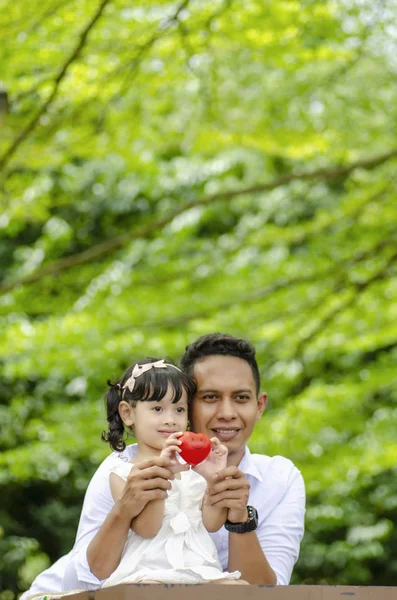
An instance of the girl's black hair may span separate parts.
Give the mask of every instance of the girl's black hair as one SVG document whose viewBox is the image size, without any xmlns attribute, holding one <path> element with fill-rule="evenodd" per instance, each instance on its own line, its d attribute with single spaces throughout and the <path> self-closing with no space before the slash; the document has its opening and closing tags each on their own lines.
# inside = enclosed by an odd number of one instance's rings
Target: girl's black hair
<svg viewBox="0 0 397 600">
<path fill-rule="evenodd" d="M 127 388 L 122 387 L 130 377 L 135 366 L 158 361 L 158 358 L 146 358 L 133 363 L 127 369 L 121 379 L 117 382 L 108 381 L 109 388 L 105 396 L 106 407 L 107 411 L 108 431 L 102 431 L 102 440 L 110 444 L 113 450 L 122 451 L 126 448 L 125 440 L 125 427 L 118 410 L 120 401 L 124 400 L 135 406 L 138 401 L 151 401 L 158 402 L 166 395 L 169 384 L 173 390 L 172 403 L 177 403 L 180 399 L 184 390 L 186 391 L 188 400 L 188 410 L 196 391 L 196 385 L 193 379 L 187 374 L 172 366 L 171 362 L 166 359 L 167 368 L 152 368 L 136 378 L 132 392 Z"/>
</svg>

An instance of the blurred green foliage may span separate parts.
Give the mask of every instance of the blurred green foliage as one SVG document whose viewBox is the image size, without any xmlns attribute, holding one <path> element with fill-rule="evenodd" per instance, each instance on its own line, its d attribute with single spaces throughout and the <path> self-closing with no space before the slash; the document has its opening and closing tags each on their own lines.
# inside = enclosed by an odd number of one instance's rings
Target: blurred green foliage
<svg viewBox="0 0 397 600">
<path fill-rule="evenodd" d="M 84 491 L 97 465 L 109 452 L 99 437 L 105 423 L 102 400 L 106 379 L 114 377 L 135 357 L 154 355 L 178 358 L 189 341 L 209 331 L 224 331 L 251 339 L 257 347 L 264 389 L 269 393 L 270 405 L 250 444 L 254 451 L 288 456 L 302 469 L 308 492 L 307 531 L 292 582 L 389 586 L 397 581 L 397 374 L 397 207 L 396 198 L 397 50 L 395 1 L 223 0 L 145 1 L 42 0 L 25 3 L 0 0 L 0 82 L 1 293 L 0 450 L 0 599 L 10 599 L 27 587 L 36 574 L 72 546 Z"/>
</svg>

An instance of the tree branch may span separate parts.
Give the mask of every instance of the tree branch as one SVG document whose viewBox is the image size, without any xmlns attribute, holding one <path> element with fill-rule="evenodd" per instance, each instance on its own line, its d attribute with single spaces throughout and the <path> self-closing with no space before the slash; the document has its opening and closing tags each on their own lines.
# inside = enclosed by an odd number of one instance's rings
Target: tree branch
<svg viewBox="0 0 397 600">
<path fill-rule="evenodd" d="M 33 5 L 33 11 L 29 14 L 25 9 L 23 12 L 23 16 L 8 23 L 4 23 L 0 24 L 0 31 L 6 29 L 8 33 L 11 29 L 11 35 L 16 35 L 16 32 L 25 31 L 25 33 L 30 34 L 35 29 L 47 18 L 53 15 L 61 8 L 65 5 L 71 1 L 69 0 L 63 0 L 63 1 L 48 9 L 31 25 L 27 28 L 27 22 L 33 18 L 37 16 L 37 7 Z M 5 36 L 2 35 L 3 42 L 5 40 Z"/>
<path fill-rule="evenodd" d="M 338 262 L 331 265 L 324 270 L 293 278 L 283 278 L 263 287 L 222 302 L 211 308 L 211 312 L 218 313 L 242 303 L 246 304 L 258 302 L 275 293 L 284 289 L 303 284 L 318 283 L 322 279 L 332 276 L 335 272 L 336 267 L 343 270 L 334 287 L 335 294 L 340 289 L 348 271 L 351 267 L 367 259 L 375 253 L 377 255 L 382 249 L 395 246 L 396 238 L 387 238 L 378 243 L 374 247 L 359 253 L 342 263 Z M 191 321 L 207 317 L 210 309 L 206 306 L 194 313 L 190 312 L 186 314 L 167 317 L 162 317 L 160 321 L 140 322 L 139 329 L 154 329 L 179 327 L 185 325 Z M 353 289 L 360 291 L 380 279 L 384 278 L 387 274 L 387 269 L 393 262 L 395 254 L 387 261 L 387 265 L 366 281 L 360 284 L 354 284 Z M 121 334 L 131 328 L 131 322 L 126 326 L 122 326 L 112 330 L 111 335 Z M 318 333 L 316 326 L 316 331 L 311 333 L 298 344 L 309 342 L 312 336 Z M 270 319 L 279 318 L 279 315 L 272 315 Z M 324 300 L 322 296 L 319 303 L 324 304 Z M 320 325 L 323 329 L 324 320 Z"/>
<path fill-rule="evenodd" d="M 384 264 L 381 269 L 364 282 L 360 283 L 356 283 L 351 286 L 351 289 L 354 293 L 340 302 L 337 306 L 332 307 L 329 311 L 312 330 L 308 335 L 302 338 L 296 346 L 295 357 L 301 356 L 306 346 L 316 338 L 319 333 L 325 329 L 335 318 L 339 314 L 344 310 L 348 308 L 356 302 L 359 294 L 373 284 L 387 277 L 389 268 L 393 266 L 397 258 L 397 250 L 387 259 L 385 266 Z M 342 281 L 347 273 L 345 271 L 342 278 L 340 278 L 334 288 L 335 294 L 340 289 Z M 383 242 L 377 246 L 380 247 L 384 247 L 388 243 Z"/>
<path fill-rule="evenodd" d="M 126 72 L 126 78 L 123 83 L 119 86 L 117 90 L 109 99 L 107 104 L 112 104 L 114 100 L 118 100 L 122 94 L 132 88 L 128 83 L 130 80 L 131 72 L 135 71 L 145 53 L 151 49 L 156 42 L 162 38 L 173 24 L 178 24 L 180 13 L 188 8 L 190 0 L 183 0 L 176 8 L 174 13 L 159 23 L 156 29 L 148 38 L 144 43 L 136 48 L 137 52 L 130 60 L 120 65 L 106 74 L 101 79 L 101 85 L 105 84 L 120 75 Z"/>
<path fill-rule="evenodd" d="M 295 230 L 294 226 L 290 226 L 291 235 L 282 241 L 289 248 L 309 242 L 312 237 L 331 233 L 345 220 L 356 221 L 365 210 L 370 203 L 377 202 L 379 205 L 383 200 L 387 191 L 391 189 L 395 182 L 392 177 L 382 187 L 360 204 L 353 210 L 347 214 L 334 216 L 331 212 L 329 222 L 322 219 L 320 223 L 316 223 L 316 219 L 311 219 L 311 226 L 306 228 L 303 232 L 299 225 Z M 133 281 L 133 285 L 137 285 L 147 287 L 159 285 L 178 280 L 181 278 L 192 278 L 192 266 L 190 265 L 171 274 L 161 275 L 157 273 L 152 276 L 144 269 L 141 274 L 136 276 Z M 186 249 L 182 249 L 178 247 L 175 252 L 168 255 L 168 261 L 171 262 L 177 259 L 184 258 L 192 252 L 192 248 Z M 267 239 L 262 239 L 259 246 L 261 250 L 271 248 L 274 244 L 274 239 L 277 235 L 274 229 L 271 234 Z M 240 251 L 248 243 L 245 237 L 238 246 L 234 248 L 232 255 Z M 326 275 L 327 271 L 320 273 L 316 273 L 316 277 Z M 303 222 L 304 226 L 310 220 Z M 278 289 L 278 282 L 274 291 Z M 296 280 L 291 280 L 293 284 Z M 280 287 L 284 287 L 283 283 Z M 245 295 L 243 300 L 246 300 Z"/>
<path fill-rule="evenodd" d="M 255 303 L 280 290 L 297 285 L 311 283 L 319 283 L 319 278 L 328 277 L 334 273 L 335 266 L 344 269 L 343 273 L 344 277 L 352 265 L 357 264 L 383 249 L 387 247 L 395 247 L 395 238 L 388 238 L 373 247 L 358 254 L 342 263 L 337 263 L 322 271 L 317 271 L 309 275 L 292 278 L 285 278 L 246 294 L 242 294 L 224 302 L 219 303 L 216 307 L 211 307 L 211 314 L 231 308 L 240 303 Z M 154 330 L 179 327 L 183 326 L 193 320 L 208 317 L 209 307 L 205 307 L 194 313 L 190 312 L 182 315 L 164 317 L 157 321 L 140 322 L 137 326 L 140 330 Z M 354 286 L 361 289 L 366 288 L 376 281 L 384 279 L 388 276 L 388 269 L 394 262 L 397 255 L 397 250 L 387 261 L 386 265 L 366 281 Z M 312 380 L 302 372 L 299 382 L 294 387 L 294 395 L 300 393 Z M 115 327 L 108 331 L 108 335 L 117 336 L 130 330 L 135 324 L 130 322 L 128 326 Z M 315 335 L 324 328 L 325 321 L 331 321 L 336 314 L 335 310 L 330 314 L 326 315 L 318 331 L 312 332 L 302 342 L 306 344 L 309 340 L 309 336 Z M 272 314 L 270 318 L 262 320 L 262 324 L 285 315 L 285 311 L 276 315 Z M 352 304 L 350 297 L 346 305 L 338 306 L 339 312 Z M 339 277 L 336 289 L 341 285 L 343 277 Z M 303 358 L 295 352 L 291 359 Z M 316 305 L 324 301 L 323 295 Z M 308 309 L 312 311 L 314 307 L 309 305 Z M 275 363 L 267 365 L 268 369 Z M 31 354 L 28 350 L 25 354 Z M 42 349 L 48 350 L 47 346 Z"/>
<path fill-rule="evenodd" d="M 41 117 L 48 109 L 54 100 L 58 92 L 60 86 L 67 73 L 70 66 L 80 55 L 86 43 L 89 34 L 92 29 L 101 16 L 105 8 L 111 0 L 101 0 L 96 11 L 82 32 L 76 46 L 66 61 L 61 67 L 55 78 L 52 91 L 47 99 L 38 110 L 30 121 L 14 140 L 11 145 L 0 158 L 0 171 L 6 166 L 19 147 L 25 140 L 28 136 L 35 128 Z"/>
<path fill-rule="evenodd" d="M 39 27 L 44 21 L 53 16 L 57 12 L 65 6 L 70 3 L 70 0 L 63 0 L 50 8 L 46 10 L 46 12 L 41 15 L 26 31 L 28 35 L 32 33 L 39 28 Z"/>
<path fill-rule="evenodd" d="M 249 194 L 255 194 L 273 190 L 298 180 L 302 181 L 319 179 L 329 181 L 345 177 L 357 169 L 373 169 L 397 156 L 397 148 L 369 159 L 363 159 L 345 166 L 324 168 L 313 171 L 293 172 L 283 176 L 276 178 L 269 182 L 241 189 L 221 192 L 195 199 L 171 211 L 168 215 L 149 224 L 137 228 L 132 231 L 121 235 L 96 245 L 78 254 L 72 255 L 49 264 L 26 276 L 12 282 L 5 282 L 0 285 L 0 292 L 6 292 L 18 286 L 34 282 L 47 275 L 51 275 L 91 261 L 123 247 L 135 238 L 150 236 L 155 231 L 164 227 L 186 211 L 194 207 L 207 205 L 222 200 L 229 200 L 237 196 Z"/>
<path fill-rule="evenodd" d="M 258 302 L 270 295 L 288 287 L 306 283 L 306 284 L 318 282 L 320 273 L 316 272 L 306 276 L 301 276 L 294 278 L 284 278 L 274 283 L 240 296 L 233 296 L 233 298 L 220 303 L 215 307 L 210 308 L 206 306 L 192 315 L 192 311 L 186 314 L 172 316 L 163 318 L 159 321 L 154 321 L 140 323 L 139 328 L 142 330 L 158 329 L 179 327 L 188 323 L 193 320 L 204 318 L 208 317 L 209 310 L 214 313 L 227 310 L 235 306 L 240 303 L 253 303 Z M 126 326 L 119 327 L 111 331 L 111 335 L 117 335 L 131 329 L 131 322 Z M 333 272 L 333 268 L 321 273 L 321 275 L 329 275 Z"/>
<path fill-rule="evenodd" d="M 306 346 L 322 331 L 344 310 L 352 306 L 357 299 L 360 292 L 366 289 L 376 282 L 384 279 L 389 275 L 388 271 L 394 264 L 397 257 L 397 252 L 394 252 L 387 260 L 385 265 L 376 273 L 365 282 L 354 284 L 353 289 L 356 293 L 350 296 L 331 309 L 308 335 L 301 339 L 295 349 L 294 354 L 289 360 L 297 359 L 302 361 L 302 355 Z M 343 265 L 344 271 L 334 288 L 334 293 L 341 289 L 341 285 L 349 267 L 366 259 L 375 252 L 377 254 L 383 248 L 390 246 L 395 248 L 395 239 L 391 239 L 383 241 L 370 250 L 360 253 L 353 258 L 349 260 Z M 290 390 L 288 396 L 292 398 L 300 394 L 311 385 L 312 377 L 303 370 L 298 379 Z M 364 361 L 374 360 L 378 353 L 389 351 L 394 348 L 397 343 L 393 342 L 375 350 L 364 353 L 363 357 Z M 311 307 L 311 311 L 315 307 Z"/>
</svg>

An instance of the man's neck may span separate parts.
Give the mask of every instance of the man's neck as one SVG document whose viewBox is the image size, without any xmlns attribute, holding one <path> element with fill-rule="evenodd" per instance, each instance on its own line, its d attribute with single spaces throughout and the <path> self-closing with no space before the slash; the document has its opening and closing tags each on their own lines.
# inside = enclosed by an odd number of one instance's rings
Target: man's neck
<svg viewBox="0 0 397 600">
<path fill-rule="evenodd" d="M 228 455 L 227 464 L 227 466 L 234 466 L 238 467 L 245 453 L 246 447 L 245 445 L 243 448 L 241 448 L 234 452 Z"/>
</svg>

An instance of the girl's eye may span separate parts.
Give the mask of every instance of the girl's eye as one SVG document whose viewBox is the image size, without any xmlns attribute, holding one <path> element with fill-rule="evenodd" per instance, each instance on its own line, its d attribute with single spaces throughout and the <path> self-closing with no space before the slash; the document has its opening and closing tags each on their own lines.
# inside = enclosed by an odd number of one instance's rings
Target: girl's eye
<svg viewBox="0 0 397 600">
<path fill-rule="evenodd" d="M 160 412 L 162 411 L 162 407 L 158 406 L 154 406 L 156 407 L 153 407 L 153 410 L 156 412 Z"/>
<path fill-rule="evenodd" d="M 185 408 L 183 407 L 178 407 L 177 410 L 178 413 L 181 413 L 185 412 Z"/>
</svg>

